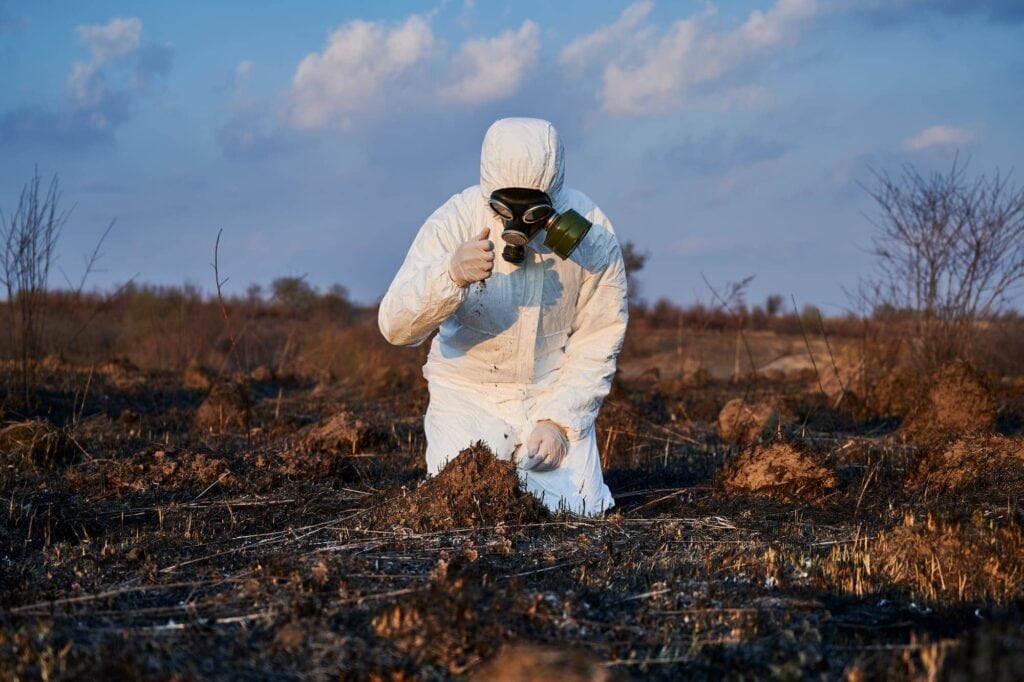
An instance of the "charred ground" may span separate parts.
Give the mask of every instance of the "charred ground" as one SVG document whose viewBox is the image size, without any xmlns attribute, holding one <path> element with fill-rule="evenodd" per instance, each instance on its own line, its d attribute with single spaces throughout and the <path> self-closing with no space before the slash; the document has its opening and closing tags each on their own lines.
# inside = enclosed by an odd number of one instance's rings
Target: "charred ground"
<svg viewBox="0 0 1024 682">
<path fill-rule="evenodd" d="M 948 677 L 1019 678 L 1024 672 L 1024 510 L 1024 443 L 1019 432 L 1021 387 L 991 384 L 972 368 L 951 367 L 913 386 L 915 412 L 902 421 L 856 398 L 809 392 L 806 374 L 726 381 L 699 375 L 664 378 L 657 372 L 623 372 L 597 425 L 607 480 L 619 503 L 614 513 L 596 520 L 552 515 L 516 488 L 514 472 L 478 446 L 466 451 L 439 478 L 423 483 L 423 385 L 396 371 L 360 381 L 277 378 L 269 370 L 225 383 L 214 373 L 141 370 L 122 360 L 102 367 L 53 364 L 40 369 L 39 407 L 32 413 L 9 408 L 0 436 L 0 605 L 0 670 L 5 678 L 320 678 L 437 679 L 476 674 L 492 677 L 505 666 L 578 671 L 579 679 L 765 677 L 839 679 Z M 772 414 L 739 438 L 723 419 Z"/>
</svg>

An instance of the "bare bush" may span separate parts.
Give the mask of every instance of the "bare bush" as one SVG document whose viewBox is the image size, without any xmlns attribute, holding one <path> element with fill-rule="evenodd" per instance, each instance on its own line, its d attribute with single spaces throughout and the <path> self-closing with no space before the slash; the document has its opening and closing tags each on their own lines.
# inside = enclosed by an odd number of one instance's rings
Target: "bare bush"
<svg viewBox="0 0 1024 682">
<path fill-rule="evenodd" d="M 968 178 L 965 165 L 955 159 L 949 171 L 924 175 L 908 164 L 896 178 L 876 171 L 874 188 L 865 188 L 875 202 L 877 213 L 872 220 L 878 230 L 872 241 L 872 253 L 877 259 L 877 272 L 863 281 L 858 296 L 876 315 L 882 314 L 908 320 L 913 328 L 910 335 L 914 340 L 913 357 L 928 367 L 967 355 L 972 349 L 981 326 L 1006 309 L 1013 292 L 1024 280 L 1024 189 L 1011 185 L 1009 178 L 999 173 Z"/>
<path fill-rule="evenodd" d="M 40 356 L 42 337 L 42 317 L 38 314 L 44 302 L 55 250 L 63 227 L 68 220 L 69 212 L 59 209 L 60 196 L 58 176 L 54 176 L 44 191 L 38 169 L 23 188 L 16 208 L 10 218 L 0 212 L 0 273 L 7 297 L 9 347 L 15 352 L 19 365 L 20 391 L 25 401 L 29 401 L 33 379 L 35 362 Z"/>
</svg>

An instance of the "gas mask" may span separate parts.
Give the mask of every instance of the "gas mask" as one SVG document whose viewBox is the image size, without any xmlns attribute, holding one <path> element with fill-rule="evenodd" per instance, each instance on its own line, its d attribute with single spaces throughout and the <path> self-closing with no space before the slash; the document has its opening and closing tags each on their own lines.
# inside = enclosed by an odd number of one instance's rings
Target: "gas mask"
<svg viewBox="0 0 1024 682">
<path fill-rule="evenodd" d="M 541 229 L 546 230 L 544 244 L 565 261 L 569 257 L 591 228 L 592 223 L 574 210 L 570 209 L 560 214 L 555 212 L 550 197 L 540 190 L 524 188 L 502 188 L 492 192 L 489 202 L 491 209 L 501 218 L 504 227 L 502 238 L 506 243 L 501 256 L 512 264 L 521 264 L 525 259 L 525 246 Z"/>
</svg>

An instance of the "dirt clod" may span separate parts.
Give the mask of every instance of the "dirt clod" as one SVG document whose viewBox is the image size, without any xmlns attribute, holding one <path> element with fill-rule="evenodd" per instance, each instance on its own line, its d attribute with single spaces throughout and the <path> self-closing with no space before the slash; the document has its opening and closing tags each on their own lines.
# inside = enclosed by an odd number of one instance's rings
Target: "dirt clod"
<svg viewBox="0 0 1024 682">
<path fill-rule="evenodd" d="M 960 360 L 944 365 L 932 378 L 924 400 L 908 417 L 903 429 L 906 434 L 913 439 L 928 443 L 935 442 L 959 435 L 974 433 L 991 433 L 995 427 L 996 404 L 986 378 L 971 365 Z"/>
<path fill-rule="evenodd" d="M 429 479 L 415 489 L 393 497 L 386 503 L 378 518 L 381 525 L 406 527 L 418 532 L 428 532 L 461 528 L 538 522 L 550 518 L 550 512 L 538 499 L 523 488 L 511 462 L 498 460 L 484 444 L 478 443 L 472 447 L 462 451 L 436 476 Z"/>
<path fill-rule="evenodd" d="M 784 500 L 803 499 L 815 499 L 836 487 L 836 477 L 830 470 L 818 463 L 814 457 L 800 451 L 786 443 L 774 443 L 755 446 L 745 451 L 726 468 L 722 481 L 727 490 L 739 492 L 753 492 L 778 497 Z"/>
<path fill-rule="evenodd" d="M 773 405 L 767 402 L 759 402 L 751 404 L 737 398 L 729 401 L 722 409 L 718 417 L 718 424 L 719 434 L 722 440 L 730 444 L 747 445 L 762 437 L 768 437 L 778 429 L 781 417 L 779 413 Z"/>
<path fill-rule="evenodd" d="M 299 448 L 304 451 L 309 452 L 356 453 L 359 447 L 365 444 L 368 439 L 368 428 L 366 422 L 347 411 L 341 411 L 309 427 L 299 435 Z"/>
</svg>

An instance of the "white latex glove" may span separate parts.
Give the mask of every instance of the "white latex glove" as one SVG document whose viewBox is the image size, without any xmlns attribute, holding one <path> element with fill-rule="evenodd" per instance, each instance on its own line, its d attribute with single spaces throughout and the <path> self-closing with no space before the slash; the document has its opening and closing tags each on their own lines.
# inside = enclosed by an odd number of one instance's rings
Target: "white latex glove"
<svg viewBox="0 0 1024 682">
<path fill-rule="evenodd" d="M 520 464 L 521 469 L 541 472 L 553 470 L 559 466 L 567 454 L 569 445 L 567 435 L 562 427 L 553 422 L 545 420 L 537 423 L 527 440 L 527 456 Z"/>
<path fill-rule="evenodd" d="M 488 240 L 490 229 L 485 227 L 475 238 L 460 245 L 452 255 L 448 265 L 449 276 L 458 286 L 463 287 L 475 282 L 487 279 L 490 275 L 493 267 L 494 255 L 494 248 L 492 242 Z"/>
</svg>

